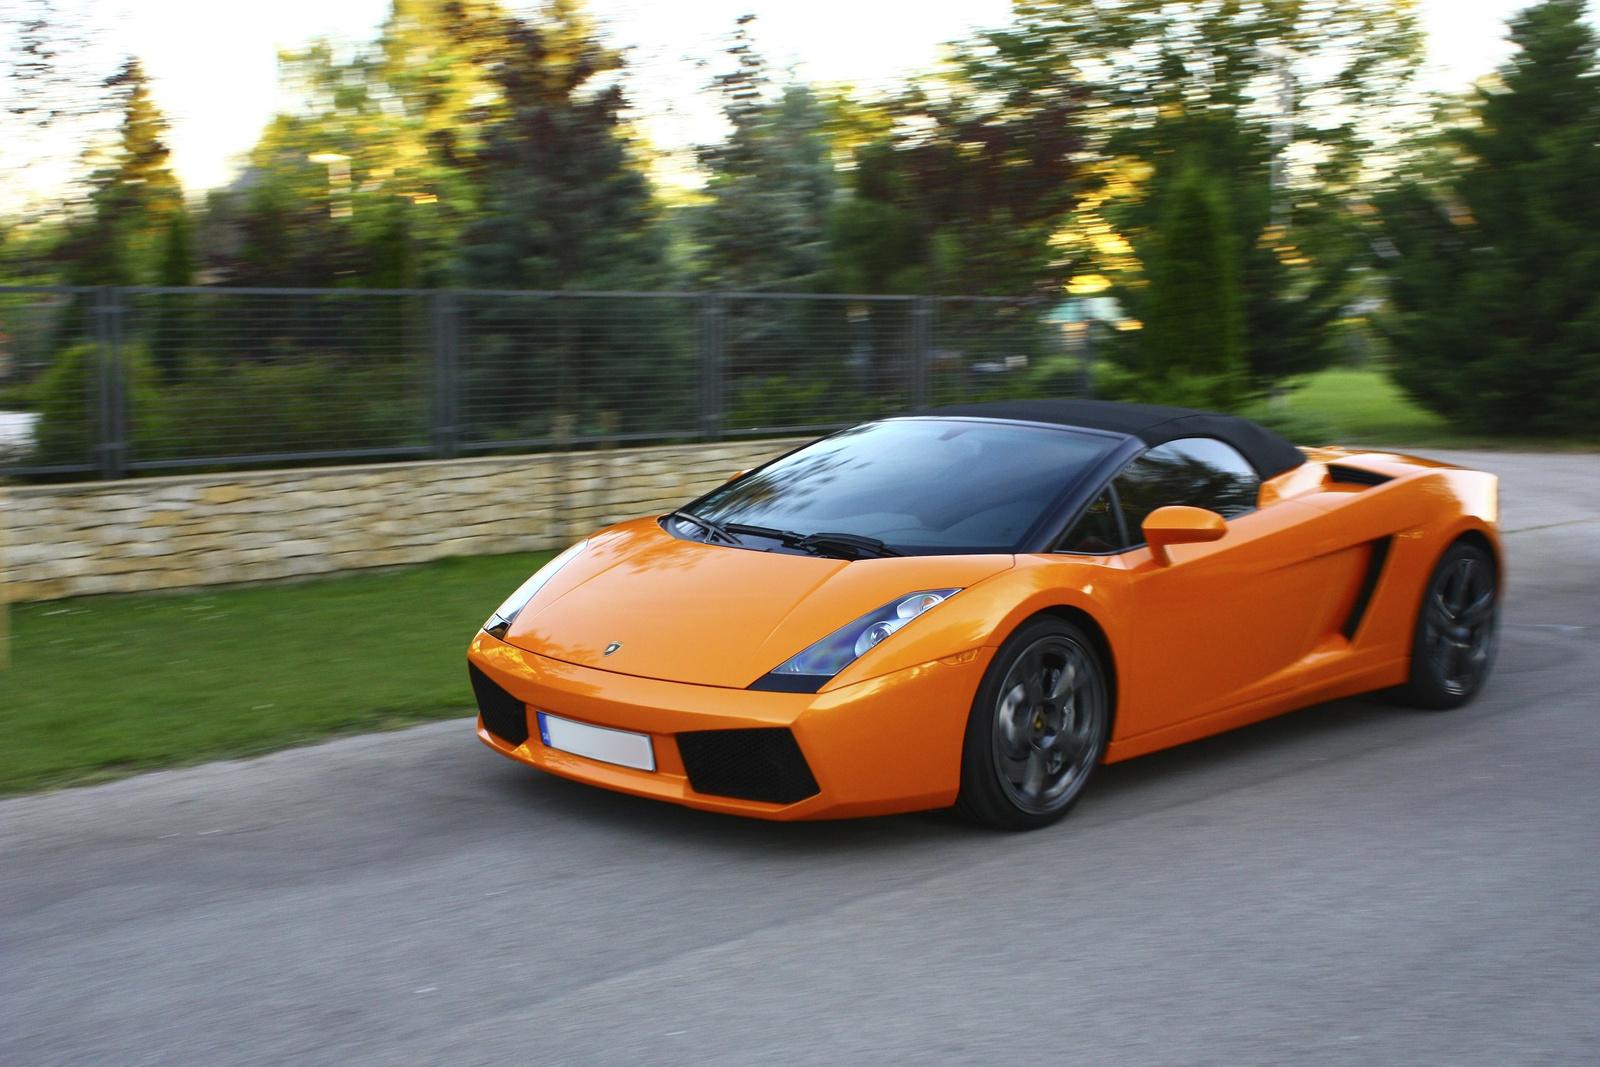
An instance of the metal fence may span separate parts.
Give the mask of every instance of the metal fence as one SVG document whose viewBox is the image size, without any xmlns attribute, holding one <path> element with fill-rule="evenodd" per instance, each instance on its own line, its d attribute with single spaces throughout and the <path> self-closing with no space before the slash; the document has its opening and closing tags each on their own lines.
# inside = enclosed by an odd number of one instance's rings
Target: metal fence
<svg viewBox="0 0 1600 1067">
<path fill-rule="evenodd" d="M 698 440 L 822 431 L 929 404 L 1035 395 L 1075 395 L 1087 389 L 1087 355 L 1074 350 L 1058 309 L 1041 300 L 748 293 L 302 290 L 163 288 L 0 287 L 0 475 L 119 477 L 136 472 L 381 458 L 428 458 L 621 442 Z"/>
</svg>

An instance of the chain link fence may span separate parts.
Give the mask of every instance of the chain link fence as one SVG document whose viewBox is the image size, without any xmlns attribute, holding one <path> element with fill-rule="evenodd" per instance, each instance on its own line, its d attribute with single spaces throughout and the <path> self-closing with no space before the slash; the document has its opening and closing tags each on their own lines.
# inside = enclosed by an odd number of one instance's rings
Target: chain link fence
<svg viewBox="0 0 1600 1067">
<path fill-rule="evenodd" d="M 1058 306 L 1041 300 L 734 293 L 298 290 L 167 288 L 0 287 L 0 476 L 120 478 L 136 472 L 471 455 L 626 442 L 702 440 L 825 431 L 877 416 L 943 403 L 1042 395 L 1081 395 L 1088 387 L 1088 354 L 1077 350 Z"/>
</svg>

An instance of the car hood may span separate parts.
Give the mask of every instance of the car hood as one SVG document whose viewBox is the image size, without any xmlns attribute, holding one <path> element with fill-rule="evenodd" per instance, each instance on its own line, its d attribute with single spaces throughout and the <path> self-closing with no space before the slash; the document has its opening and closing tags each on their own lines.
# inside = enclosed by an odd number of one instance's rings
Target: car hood
<svg viewBox="0 0 1600 1067">
<path fill-rule="evenodd" d="M 702 543 L 673 538 L 652 518 L 621 524 L 591 538 L 588 548 L 560 570 L 516 619 L 505 640 L 519 648 L 558 660 L 622 674 L 708 686 L 744 688 L 823 636 L 901 596 L 924 589 L 965 588 L 1014 566 L 1011 555 L 921 556 L 847 561 Z"/>
</svg>

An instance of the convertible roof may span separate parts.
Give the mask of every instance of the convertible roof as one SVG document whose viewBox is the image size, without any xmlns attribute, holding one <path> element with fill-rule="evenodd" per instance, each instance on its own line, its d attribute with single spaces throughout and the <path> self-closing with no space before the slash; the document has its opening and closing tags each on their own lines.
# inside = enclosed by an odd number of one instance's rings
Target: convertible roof
<svg viewBox="0 0 1600 1067">
<path fill-rule="evenodd" d="M 946 406 L 921 413 L 926 415 L 975 417 L 1054 424 L 1115 432 L 1134 436 L 1152 446 L 1183 437 L 1213 437 L 1234 446 L 1251 464 L 1262 478 L 1269 478 L 1303 464 L 1304 456 L 1296 447 L 1271 430 L 1240 417 L 1185 408 L 1093 400 L 1045 400 L 1007 401 Z"/>
</svg>

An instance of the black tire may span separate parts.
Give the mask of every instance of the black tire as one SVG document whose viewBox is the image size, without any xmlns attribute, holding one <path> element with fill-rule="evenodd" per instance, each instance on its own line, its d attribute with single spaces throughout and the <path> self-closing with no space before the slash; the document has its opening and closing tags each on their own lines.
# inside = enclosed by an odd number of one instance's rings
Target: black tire
<svg viewBox="0 0 1600 1067">
<path fill-rule="evenodd" d="M 1111 680 L 1097 644 L 1079 627 L 1053 616 L 1040 616 L 1022 625 L 1002 644 L 978 688 L 966 729 L 957 811 L 971 820 L 1005 830 L 1027 830 L 1047 826 L 1059 820 L 1078 800 L 1102 757 L 1109 737 L 1111 714 Z"/>
<path fill-rule="evenodd" d="M 1489 674 L 1497 645 L 1499 570 L 1491 553 L 1477 544 L 1459 540 L 1447 550 L 1425 584 L 1414 631 L 1409 680 L 1392 694 L 1400 703 L 1431 710 L 1447 710 L 1463 705 L 1477 694 Z"/>
</svg>

